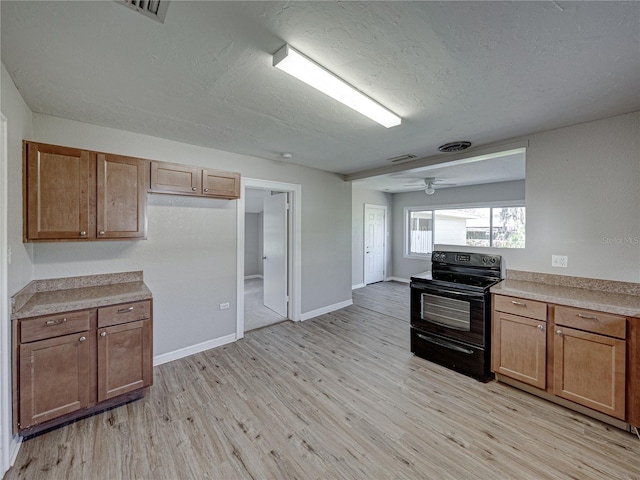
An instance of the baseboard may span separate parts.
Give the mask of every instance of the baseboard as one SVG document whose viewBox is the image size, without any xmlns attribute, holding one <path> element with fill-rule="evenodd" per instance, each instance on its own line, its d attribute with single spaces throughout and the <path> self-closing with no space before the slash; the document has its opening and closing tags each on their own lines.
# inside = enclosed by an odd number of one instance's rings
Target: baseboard
<svg viewBox="0 0 640 480">
<path fill-rule="evenodd" d="M 364 287 L 367 285 L 364 283 L 359 283 L 361 284 L 353 285 L 352 286 L 352 290 L 359 289 Z"/>
<path fill-rule="evenodd" d="M 14 436 L 11 440 L 9 446 L 9 463 L 8 467 L 12 467 L 15 463 L 16 459 L 22 443 L 22 437 Z"/>
<path fill-rule="evenodd" d="M 408 279 L 397 277 L 388 277 L 384 280 L 387 281 L 395 281 L 403 283 L 410 283 L 410 279 Z"/>
<path fill-rule="evenodd" d="M 154 357 L 153 361 L 153 365 L 156 366 L 183 358 L 192 355 L 236 341 L 236 334 L 231 334 L 226 336 L 221 337 L 197 344 Z"/>
<path fill-rule="evenodd" d="M 254 279 L 256 278 L 263 279 L 263 275 L 259 274 L 254 274 L 256 275 L 249 275 L 244 277 L 244 280 Z"/>
<path fill-rule="evenodd" d="M 327 313 L 347 307 L 353 304 L 352 299 L 341 302 L 308 312 L 301 314 L 300 319 L 302 321 L 308 320 Z"/>
</svg>

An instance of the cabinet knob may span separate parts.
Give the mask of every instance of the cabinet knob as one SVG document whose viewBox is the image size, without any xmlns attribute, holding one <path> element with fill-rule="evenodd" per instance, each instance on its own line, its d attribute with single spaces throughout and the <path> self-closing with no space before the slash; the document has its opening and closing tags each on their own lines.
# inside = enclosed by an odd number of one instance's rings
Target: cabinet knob
<svg viewBox="0 0 640 480">
<path fill-rule="evenodd" d="M 101 230 L 98 234 L 101 236 L 104 236 L 105 235 L 105 231 Z"/>
<path fill-rule="evenodd" d="M 559 335 L 562 335 L 562 331 L 559 329 L 557 331 L 556 329 L 556 333 Z"/>
<path fill-rule="evenodd" d="M 544 330 L 544 326 L 541 324 L 540 323 L 537 327 L 538 329 L 542 331 Z"/>
<path fill-rule="evenodd" d="M 205 187 L 204 192 L 208 192 L 209 190 L 210 189 L 206 188 Z"/>
<path fill-rule="evenodd" d="M 81 342 L 85 342 L 87 340 L 85 336 L 81 336 L 83 337 L 80 337 L 79 341 Z"/>
<path fill-rule="evenodd" d="M 87 234 L 87 232 L 85 231 L 81 231 L 80 234 L 82 236 L 86 236 Z"/>
<path fill-rule="evenodd" d="M 101 337 L 105 337 L 106 335 L 106 331 L 103 331 L 100 335 Z"/>
<path fill-rule="evenodd" d="M 196 191 L 198 189 L 196 187 L 192 187 L 192 191 Z"/>
</svg>

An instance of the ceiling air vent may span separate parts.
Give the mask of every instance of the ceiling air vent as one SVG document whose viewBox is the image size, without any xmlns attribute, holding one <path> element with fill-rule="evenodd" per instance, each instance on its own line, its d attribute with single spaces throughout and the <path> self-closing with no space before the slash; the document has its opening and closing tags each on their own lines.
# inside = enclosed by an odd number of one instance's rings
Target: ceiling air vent
<svg viewBox="0 0 640 480">
<path fill-rule="evenodd" d="M 417 158 L 416 157 L 416 155 L 412 154 L 406 154 L 400 156 L 394 157 L 387 159 L 389 162 L 393 163 L 397 163 L 413 159 Z"/>
<path fill-rule="evenodd" d="M 471 146 L 471 142 L 465 141 L 459 141 L 457 142 L 452 142 L 442 145 L 437 149 L 441 152 L 448 153 L 457 152 L 465 150 Z"/>
<path fill-rule="evenodd" d="M 152 19 L 159 21 L 160 23 L 164 23 L 166 13 L 169 2 L 169 0 L 116 0 L 117 2 L 137 11 Z"/>
</svg>

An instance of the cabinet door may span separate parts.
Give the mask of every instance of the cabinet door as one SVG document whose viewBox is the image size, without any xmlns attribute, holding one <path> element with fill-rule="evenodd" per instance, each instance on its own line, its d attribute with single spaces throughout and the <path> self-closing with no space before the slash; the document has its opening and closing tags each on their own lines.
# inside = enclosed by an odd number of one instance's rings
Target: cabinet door
<svg viewBox="0 0 640 480">
<path fill-rule="evenodd" d="M 202 175 L 202 191 L 205 196 L 209 196 L 228 199 L 235 199 L 240 197 L 240 174 L 232 172 L 227 172 L 212 170 L 203 170 Z"/>
<path fill-rule="evenodd" d="M 494 372 L 507 376 L 542 389 L 546 388 L 546 322 L 534 319 L 496 312 L 494 318 L 492 345 L 492 367 Z"/>
<path fill-rule="evenodd" d="M 620 419 L 625 419 L 625 367 L 626 345 L 625 341 L 604 336 L 580 331 L 564 327 L 556 327 L 554 342 L 554 393 L 559 396 Z"/>
<path fill-rule="evenodd" d="M 90 200 L 94 196 L 95 176 L 95 156 L 91 156 L 89 152 L 71 148 L 25 142 L 26 177 L 25 184 L 25 240 L 81 239 L 96 235 L 88 230 L 94 216 Z"/>
<path fill-rule="evenodd" d="M 87 337 L 88 332 L 85 332 L 19 345 L 19 380 L 20 386 L 19 395 L 20 411 L 19 428 L 23 429 L 80 409 L 87 407 L 90 400 L 90 343 Z"/>
<path fill-rule="evenodd" d="M 97 239 L 127 238 L 146 238 L 147 221 L 146 214 L 146 182 L 147 162 L 142 159 L 113 155 L 97 154 Z"/>
<path fill-rule="evenodd" d="M 183 194 L 196 195 L 201 193 L 201 178 L 202 170 L 201 168 L 163 162 L 151 161 L 150 191 L 160 193 Z"/>
<path fill-rule="evenodd" d="M 151 343 L 150 320 L 144 320 L 98 329 L 98 401 L 103 401 L 143 387 L 149 386 L 152 382 Z"/>
</svg>

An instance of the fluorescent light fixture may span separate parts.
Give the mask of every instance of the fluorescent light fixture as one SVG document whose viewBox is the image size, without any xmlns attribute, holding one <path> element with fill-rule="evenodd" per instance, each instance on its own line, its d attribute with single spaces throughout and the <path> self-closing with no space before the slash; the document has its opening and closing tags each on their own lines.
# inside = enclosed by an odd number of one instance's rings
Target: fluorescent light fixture
<svg viewBox="0 0 640 480">
<path fill-rule="evenodd" d="M 290 45 L 286 44 L 273 55 L 273 66 L 274 66 L 304 82 L 338 101 L 388 128 L 401 124 L 401 118 L 368 97 L 335 75 L 294 49 Z"/>
</svg>

